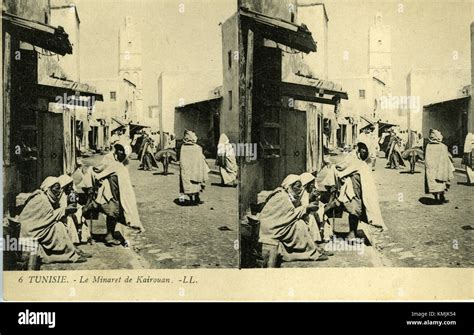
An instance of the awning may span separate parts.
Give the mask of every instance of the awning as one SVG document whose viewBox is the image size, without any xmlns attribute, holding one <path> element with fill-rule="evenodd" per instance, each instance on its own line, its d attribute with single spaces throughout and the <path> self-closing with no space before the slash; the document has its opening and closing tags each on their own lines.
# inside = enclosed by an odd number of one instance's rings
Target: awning
<svg viewBox="0 0 474 335">
<path fill-rule="evenodd" d="M 361 130 L 369 126 L 375 126 L 376 123 L 378 123 L 378 121 L 371 117 L 366 115 L 361 115 L 360 117 L 360 121 L 359 130 Z"/>
<path fill-rule="evenodd" d="M 130 132 L 132 132 L 136 130 L 146 128 L 150 128 L 150 126 L 137 124 L 133 123 L 130 122 L 129 124 L 130 128 Z"/>
<path fill-rule="evenodd" d="M 28 91 L 39 96 L 45 97 L 58 103 L 73 105 L 83 107 L 92 108 L 96 100 L 97 101 L 103 101 L 103 95 L 98 93 L 94 86 L 69 80 L 48 77 L 37 84 L 33 83 L 24 83 Z"/>
<path fill-rule="evenodd" d="M 42 80 L 37 86 L 45 90 L 55 91 L 56 96 L 63 96 L 64 92 L 68 93 L 72 96 L 77 97 L 75 98 L 79 103 L 82 99 L 78 96 L 85 97 L 89 97 L 93 98 L 98 101 L 103 101 L 103 97 L 102 94 L 97 93 L 97 89 L 95 87 L 88 84 L 65 79 L 55 78 L 49 77 Z"/>
<path fill-rule="evenodd" d="M 203 104 L 209 104 L 221 102 L 220 101 L 224 98 L 220 97 L 216 97 L 218 98 L 214 98 L 200 101 L 189 103 L 185 105 L 177 107 L 175 108 L 178 110 L 183 110 L 187 107 L 196 106 Z"/>
<path fill-rule="evenodd" d="M 66 54 L 72 54 L 72 46 L 68 38 L 68 35 L 61 26 L 55 27 L 38 22 L 29 20 L 6 12 L 2 10 L 2 16 L 3 30 L 4 30 L 15 36 L 20 40 L 64 56 Z"/>
<path fill-rule="evenodd" d="M 438 102 L 423 106 L 425 107 L 423 108 L 439 107 L 446 106 L 444 105 L 450 104 L 457 105 L 461 105 L 465 104 L 469 101 L 470 97 L 471 96 L 464 96 L 466 97 L 462 97 L 449 100 L 445 101 Z"/>
<path fill-rule="evenodd" d="M 275 81 L 266 80 L 261 82 L 264 85 L 269 85 L 279 87 L 281 97 L 282 96 L 288 96 L 293 98 L 296 100 L 318 103 L 333 105 L 337 105 L 341 99 L 348 99 L 347 93 L 343 91 L 341 87 L 336 84 L 329 81 L 320 80 L 309 81 L 305 84 Z"/>
<path fill-rule="evenodd" d="M 313 87 L 320 98 L 330 96 L 330 98 L 335 96 L 339 98 L 339 99 L 343 99 L 347 100 L 349 95 L 345 92 L 340 84 L 327 80 L 307 77 L 299 75 L 300 78 L 299 81 L 300 84 Z"/>
<path fill-rule="evenodd" d="M 361 115 L 360 118 L 368 124 L 373 124 L 378 123 L 376 122 L 378 121 L 373 118 L 369 116 L 365 115 Z"/>
<path fill-rule="evenodd" d="M 120 120 L 116 118 L 111 118 L 111 129 L 112 131 L 126 126 L 127 124 Z"/>
<path fill-rule="evenodd" d="M 300 26 L 293 23 L 252 11 L 242 7 L 239 12 L 241 21 L 245 28 L 254 30 L 262 35 L 266 38 L 285 45 L 289 47 L 307 53 L 317 51 L 316 43 L 313 38 L 311 33 L 305 25 Z"/>
</svg>

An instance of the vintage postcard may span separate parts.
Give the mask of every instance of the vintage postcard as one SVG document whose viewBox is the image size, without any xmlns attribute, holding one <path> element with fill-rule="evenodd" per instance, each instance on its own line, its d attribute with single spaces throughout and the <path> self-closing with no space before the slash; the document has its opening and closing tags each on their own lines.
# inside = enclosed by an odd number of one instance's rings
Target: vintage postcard
<svg viewBox="0 0 474 335">
<path fill-rule="evenodd" d="M 473 300 L 474 232 L 474 102 L 472 98 L 474 75 L 474 5 L 473 1 L 220 0 L 3 0 L 2 19 L 3 232 L 2 236 L 4 295 L 7 300 Z"/>
</svg>

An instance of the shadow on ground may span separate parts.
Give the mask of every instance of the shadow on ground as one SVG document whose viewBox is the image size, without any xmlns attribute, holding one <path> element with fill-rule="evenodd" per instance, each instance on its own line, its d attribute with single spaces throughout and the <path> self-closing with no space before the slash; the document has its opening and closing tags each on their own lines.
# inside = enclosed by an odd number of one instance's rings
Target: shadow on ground
<svg viewBox="0 0 474 335">
<path fill-rule="evenodd" d="M 174 175 L 174 174 L 173 172 L 169 172 L 166 174 L 163 172 L 155 172 L 157 173 L 153 173 L 153 175 L 162 175 L 160 176 Z"/>
<path fill-rule="evenodd" d="M 420 199 L 419 197 L 419 202 L 423 204 L 424 205 L 440 205 L 440 203 L 436 200 L 434 198 L 422 197 Z"/>
</svg>

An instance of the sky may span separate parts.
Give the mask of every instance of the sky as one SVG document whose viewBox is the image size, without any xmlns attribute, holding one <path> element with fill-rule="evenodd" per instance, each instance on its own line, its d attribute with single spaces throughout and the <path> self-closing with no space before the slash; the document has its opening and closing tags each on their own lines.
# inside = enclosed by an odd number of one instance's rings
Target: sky
<svg viewBox="0 0 474 335">
<path fill-rule="evenodd" d="M 329 78 L 366 75 L 368 71 L 368 34 L 369 28 L 374 22 L 375 13 L 380 12 L 383 17 L 384 24 L 391 26 L 393 95 L 406 95 L 406 77 L 411 68 L 470 68 L 470 23 L 474 21 L 474 1 L 437 0 L 433 1 L 424 0 L 396 1 L 379 0 L 375 1 L 341 0 L 329 0 L 325 2 L 329 19 L 328 28 Z M 343 60 L 344 51 L 349 51 L 349 60 Z M 458 59 L 454 59 L 453 55 L 456 50 Z"/>
<path fill-rule="evenodd" d="M 221 29 L 219 25 L 236 12 L 238 0 L 75 0 L 81 21 L 81 78 L 99 78 L 116 76 L 118 69 L 118 32 L 126 15 L 133 16 L 142 35 L 143 65 L 144 107 L 157 103 L 157 78 L 162 71 L 173 71 L 220 70 L 222 66 L 221 53 Z M 379 0 L 375 1 L 347 0 L 325 0 L 329 20 L 329 78 L 366 75 L 368 71 L 368 32 L 377 12 L 382 12 L 384 23 L 391 26 L 392 39 L 393 94 L 406 95 L 406 77 L 411 68 L 470 68 L 470 24 L 474 19 L 474 0 Z M 349 60 L 343 60 L 344 51 L 349 51 Z M 180 13 L 180 4 L 184 4 L 184 13 Z M 455 51 L 458 59 L 452 59 Z"/>
<path fill-rule="evenodd" d="M 118 75 L 118 33 L 126 15 L 132 16 L 137 25 L 136 29 L 140 31 L 142 36 L 143 89 L 144 103 L 144 108 L 157 103 L 157 80 L 161 71 L 181 71 L 218 70 L 222 69 L 221 47 L 222 43 L 221 30 L 219 23 L 223 22 L 235 13 L 237 8 L 236 1 L 230 0 L 158 0 L 75 0 L 81 22 L 80 27 L 80 44 L 81 80 L 95 78 L 110 78 Z M 183 9 L 179 5 L 184 3 L 184 12 L 179 12 Z"/>
</svg>

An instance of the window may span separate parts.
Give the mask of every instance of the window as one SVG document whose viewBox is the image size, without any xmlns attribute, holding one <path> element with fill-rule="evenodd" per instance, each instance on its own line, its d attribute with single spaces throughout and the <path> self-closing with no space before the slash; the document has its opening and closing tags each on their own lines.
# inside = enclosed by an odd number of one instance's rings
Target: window
<svg viewBox="0 0 474 335">
<path fill-rule="evenodd" d="M 233 91 L 228 91 L 229 101 L 229 110 L 232 110 L 233 101 L 232 92 Z"/>
<path fill-rule="evenodd" d="M 116 101 L 116 93 L 115 91 L 111 91 L 110 94 L 110 100 L 112 101 Z"/>
<path fill-rule="evenodd" d="M 232 52 L 230 49 L 228 52 L 228 68 L 231 69 L 232 67 Z"/>
<path fill-rule="evenodd" d="M 292 10 L 291 14 L 291 18 L 290 19 L 293 24 L 295 21 L 295 14 Z"/>
<path fill-rule="evenodd" d="M 359 98 L 361 99 L 365 99 L 365 92 L 366 94 L 365 90 L 361 89 L 360 91 L 359 89 Z"/>
</svg>

